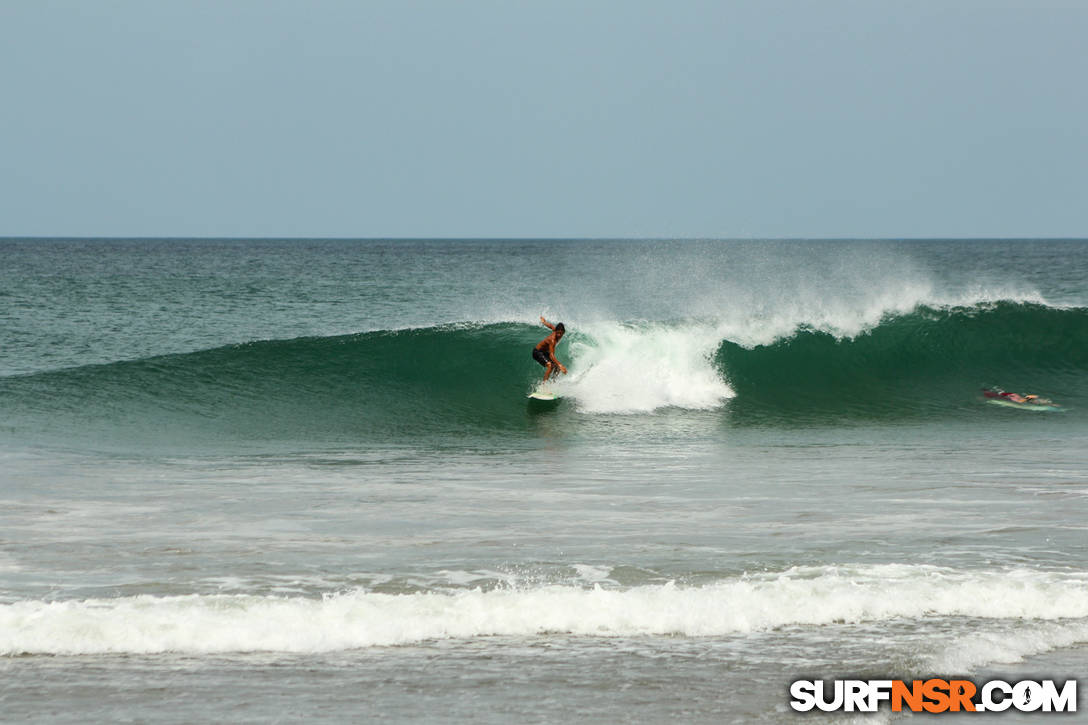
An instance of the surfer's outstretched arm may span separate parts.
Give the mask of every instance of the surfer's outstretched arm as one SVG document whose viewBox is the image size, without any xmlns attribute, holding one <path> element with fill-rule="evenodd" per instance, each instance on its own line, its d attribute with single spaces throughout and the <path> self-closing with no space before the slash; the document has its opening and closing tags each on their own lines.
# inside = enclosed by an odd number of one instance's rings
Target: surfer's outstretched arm
<svg viewBox="0 0 1088 725">
<path fill-rule="evenodd" d="M 551 372 L 552 377 L 555 377 L 560 372 L 567 375 L 567 369 L 558 359 L 555 353 L 555 345 L 552 345 L 549 352 L 550 360 L 553 365 Z"/>
<path fill-rule="evenodd" d="M 542 324 L 552 330 L 555 330 L 555 326 L 550 323 L 542 316 L 540 318 Z"/>
</svg>

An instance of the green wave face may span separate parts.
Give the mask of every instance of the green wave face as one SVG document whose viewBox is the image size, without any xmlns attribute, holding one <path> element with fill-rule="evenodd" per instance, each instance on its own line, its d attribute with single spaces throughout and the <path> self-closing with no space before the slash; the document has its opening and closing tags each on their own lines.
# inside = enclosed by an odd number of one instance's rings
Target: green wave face
<svg viewBox="0 0 1088 725">
<path fill-rule="evenodd" d="M 530 359 L 536 328 L 519 325 L 491 325 L 482 327 L 447 327 L 240 344 L 198 352 L 69 369 L 0 380 L 0 398 L 16 431 L 34 435 L 82 430 L 86 438 L 155 443 L 230 439 L 363 441 L 369 439 L 392 441 L 423 434 L 461 435 L 485 430 L 526 428 L 525 396 L 540 368 Z"/>
<path fill-rule="evenodd" d="M 591 431 L 605 420 L 689 409 L 719 416 L 723 425 L 795 425 L 980 415 L 978 388 L 989 385 L 1053 398 L 1072 410 L 1088 407 L 1088 309 L 999 302 L 992 305 L 944 309 L 923 308 L 886 319 L 866 333 L 843 339 L 806 328 L 770 344 L 747 348 L 721 338 L 713 325 L 693 329 L 684 323 L 611 326 L 613 336 L 590 325 L 569 335 L 560 348 L 560 358 L 570 362 L 571 375 L 556 384 L 563 405 L 538 412 L 525 399 L 543 372 L 530 356 L 532 345 L 543 336 L 540 327 L 517 324 L 466 325 L 239 344 L 198 352 L 0 378 L 0 402 L 5 418 L 0 431 L 34 439 L 55 434 L 65 439 L 133 445 L 285 440 L 355 444 L 411 442 L 424 437 L 496 436 L 507 439 L 534 433 L 542 415 L 561 416 L 565 429 Z M 626 404 L 645 398 L 641 407 Z"/>
<path fill-rule="evenodd" d="M 737 393 L 736 417 L 745 420 L 810 420 L 823 418 L 890 417 L 943 417 L 959 411 L 978 412 L 978 389 L 987 385 L 1040 394 L 1070 403 L 1083 400 L 1086 390 L 1084 375 L 1088 370 L 1088 309 L 1058 309 L 1035 304 L 999 303 L 991 305 L 945 309 L 919 308 L 910 314 L 890 317 L 868 332 L 849 339 L 838 339 L 824 332 L 801 330 L 788 339 L 749 350 L 725 341 L 718 352 L 716 361 Z"/>
</svg>

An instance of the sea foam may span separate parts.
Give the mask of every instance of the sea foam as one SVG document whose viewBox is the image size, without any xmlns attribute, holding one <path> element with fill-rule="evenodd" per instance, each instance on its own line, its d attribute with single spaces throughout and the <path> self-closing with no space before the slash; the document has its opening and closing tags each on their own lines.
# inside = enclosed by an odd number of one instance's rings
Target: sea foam
<svg viewBox="0 0 1088 725">
<path fill-rule="evenodd" d="M 714 327 L 696 324 L 681 325 L 598 323 L 590 325 L 580 333 L 580 339 L 571 343 L 571 356 L 578 361 L 569 379 L 560 380 L 555 386 L 558 393 L 575 397 L 581 410 L 592 413 L 617 413 L 648 412 L 663 408 L 708 409 L 718 407 L 735 393 L 721 377 L 713 362 L 713 356 L 721 340 L 720 332 Z"/>
<path fill-rule="evenodd" d="M 320 598 L 233 595 L 143 596 L 49 602 L 26 601 L 0 606 L 0 654 L 207 653 L 267 651 L 316 652 L 408 644 L 446 638 L 465 639 L 486 636 L 536 636 L 554 633 L 593 637 L 668 635 L 708 637 L 764 631 L 788 625 L 816 626 L 840 623 L 960 616 L 995 620 L 1048 620 L 1083 627 L 1088 613 L 1088 578 L 1082 575 L 1023 570 L 973 572 L 924 566 L 885 565 L 795 568 L 784 572 L 737 577 L 698 587 L 663 584 L 622 589 L 552 585 L 529 588 L 470 589 L 394 594 L 359 591 L 336 593 Z M 1028 649 L 1045 648 L 1045 632 L 1033 638 Z M 1058 645 L 1074 636 L 1060 628 L 1055 635 Z M 987 655 L 975 646 L 972 662 Z"/>
</svg>

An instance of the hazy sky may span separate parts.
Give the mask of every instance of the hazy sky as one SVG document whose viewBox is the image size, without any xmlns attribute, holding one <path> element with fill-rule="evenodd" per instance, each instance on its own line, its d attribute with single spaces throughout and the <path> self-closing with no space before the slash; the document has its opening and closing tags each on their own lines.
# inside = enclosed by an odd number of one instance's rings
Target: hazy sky
<svg viewBox="0 0 1088 725">
<path fill-rule="evenodd" d="M 848 0 L 734 1 L 563 0 L 342 0 L 0 0 L 0 236 L 679 237 L 779 237 L 1088 236 L 1088 1 Z"/>
</svg>

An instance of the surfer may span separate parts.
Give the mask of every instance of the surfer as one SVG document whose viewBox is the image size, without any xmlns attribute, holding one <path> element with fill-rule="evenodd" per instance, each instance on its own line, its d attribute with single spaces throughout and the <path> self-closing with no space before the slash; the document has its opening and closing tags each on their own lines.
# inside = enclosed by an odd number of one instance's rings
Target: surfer
<svg viewBox="0 0 1088 725">
<path fill-rule="evenodd" d="M 554 332 L 536 345 L 532 354 L 533 359 L 546 368 L 542 381 L 547 382 L 549 378 L 557 375 L 560 371 L 564 374 L 568 373 L 566 367 L 558 361 L 555 354 L 557 345 L 565 333 L 565 325 L 561 322 L 553 326 L 541 315 L 540 321 Z"/>
<path fill-rule="evenodd" d="M 1053 405 L 1053 403 L 1050 399 L 1042 398 L 1035 394 L 1020 394 L 1013 392 L 1008 392 L 997 389 L 993 390 L 984 388 L 983 391 L 985 397 L 993 399 L 1005 399 L 1018 404 Z"/>
</svg>

